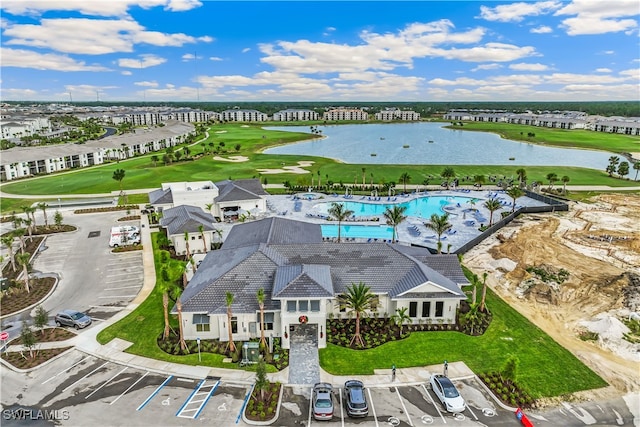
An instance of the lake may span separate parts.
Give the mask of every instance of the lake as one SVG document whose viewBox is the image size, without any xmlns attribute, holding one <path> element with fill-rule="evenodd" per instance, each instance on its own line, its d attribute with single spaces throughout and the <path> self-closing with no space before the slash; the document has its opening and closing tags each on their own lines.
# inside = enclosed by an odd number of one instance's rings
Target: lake
<svg viewBox="0 0 640 427">
<path fill-rule="evenodd" d="M 571 166 L 605 170 L 609 157 L 616 154 L 602 151 L 560 148 L 526 143 L 504 139 L 494 133 L 456 130 L 443 128 L 444 123 L 404 123 L 402 124 L 367 124 L 318 126 L 325 138 L 305 141 L 267 149 L 264 154 L 305 155 L 332 158 L 346 163 L 359 164 L 413 164 L 446 165 L 511 165 L 534 166 Z M 269 126 L 268 129 L 296 132 L 311 132 L 309 126 L 291 126 L 277 127 Z"/>
</svg>

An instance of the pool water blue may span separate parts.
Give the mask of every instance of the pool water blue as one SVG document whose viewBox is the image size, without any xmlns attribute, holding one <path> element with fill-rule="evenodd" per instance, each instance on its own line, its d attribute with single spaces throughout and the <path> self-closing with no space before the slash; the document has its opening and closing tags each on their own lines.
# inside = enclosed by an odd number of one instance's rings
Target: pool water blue
<svg viewBox="0 0 640 427">
<path fill-rule="evenodd" d="M 388 226 L 375 226 L 353 225 L 341 225 L 341 239 L 355 237 L 360 238 L 385 239 L 392 239 L 393 233 L 393 228 Z M 322 233 L 322 237 L 338 237 L 338 225 L 321 225 Z"/>
<path fill-rule="evenodd" d="M 351 201 L 337 202 L 345 205 L 346 209 L 354 212 L 354 216 L 379 216 L 383 214 L 387 208 L 396 205 L 404 206 L 407 208 L 405 212 L 405 216 L 413 216 L 428 219 L 434 213 L 440 215 L 444 213 L 443 207 L 447 205 L 469 207 L 472 200 L 479 202 L 477 198 L 454 196 L 438 196 L 422 197 L 411 200 L 404 201 L 402 196 L 392 197 L 388 203 L 374 203 L 368 201 L 368 197 L 360 201 Z M 327 213 L 331 205 L 331 201 L 315 205 L 315 210 L 321 213 Z M 381 197 L 381 201 L 386 201 L 388 197 Z M 395 198 L 395 202 L 391 201 Z"/>
</svg>

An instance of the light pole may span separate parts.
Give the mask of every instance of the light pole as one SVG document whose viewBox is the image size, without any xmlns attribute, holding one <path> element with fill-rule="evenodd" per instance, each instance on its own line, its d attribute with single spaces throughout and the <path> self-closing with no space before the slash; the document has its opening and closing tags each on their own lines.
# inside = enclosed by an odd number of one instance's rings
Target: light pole
<svg viewBox="0 0 640 427">
<path fill-rule="evenodd" d="M 200 345 L 200 338 L 198 337 L 196 338 L 198 349 L 198 354 L 199 362 L 201 362 L 201 358 Z"/>
</svg>

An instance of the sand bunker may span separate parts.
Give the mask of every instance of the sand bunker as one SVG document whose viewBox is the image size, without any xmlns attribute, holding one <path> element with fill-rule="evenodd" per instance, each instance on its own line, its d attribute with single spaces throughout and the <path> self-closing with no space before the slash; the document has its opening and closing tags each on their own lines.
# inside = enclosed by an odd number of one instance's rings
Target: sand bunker
<svg viewBox="0 0 640 427">
<path fill-rule="evenodd" d="M 213 157 L 214 160 L 230 162 L 245 162 L 249 160 L 249 158 L 245 156 L 230 156 L 227 158 L 222 157 L 218 156 Z"/>
<path fill-rule="evenodd" d="M 227 131 L 225 130 L 219 130 L 221 131 L 217 131 L 214 133 L 219 134 L 227 133 Z"/>
<path fill-rule="evenodd" d="M 311 172 L 302 168 L 309 167 L 313 165 L 314 161 L 297 161 L 298 165 L 294 166 L 284 166 L 278 169 L 257 169 L 258 172 L 262 174 L 278 174 L 285 173 L 302 174 L 306 174 Z"/>
</svg>

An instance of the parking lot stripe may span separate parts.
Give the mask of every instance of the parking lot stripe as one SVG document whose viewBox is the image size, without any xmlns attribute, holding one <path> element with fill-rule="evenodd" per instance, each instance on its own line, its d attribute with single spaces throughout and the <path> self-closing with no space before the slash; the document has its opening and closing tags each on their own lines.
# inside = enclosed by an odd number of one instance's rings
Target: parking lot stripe
<svg viewBox="0 0 640 427">
<path fill-rule="evenodd" d="M 140 404 L 136 410 L 137 411 L 139 411 L 144 408 L 155 395 L 173 378 L 173 375 L 170 375 L 170 376 L 166 378 L 164 382 L 158 386 L 154 392 L 149 396 L 147 398 L 141 405 Z"/>
<path fill-rule="evenodd" d="M 98 299 L 104 299 L 121 298 L 133 298 L 137 296 L 138 295 L 114 295 L 110 296 L 99 296 Z"/>
<path fill-rule="evenodd" d="M 446 420 L 442 414 L 436 403 L 427 389 L 424 385 L 425 384 L 421 384 L 422 387 L 434 406 L 444 423 L 446 423 Z"/>
<path fill-rule="evenodd" d="M 312 403 L 313 395 L 313 389 L 312 387 L 310 391 L 310 395 L 309 402 L 310 402 L 309 406 L 308 417 L 308 421 L 307 426 L 310 426 L 311 424 L 312 413 L 313 401 Z"/>
<path fill-rule="evenodd" d="M 136 381 L 128 388 L 121 394 L 115 399 L 111 402 L 108 404 L 112 405 L 114 403 L 118 400 L 130 390 L 139 382 L 150 373 L 149 372 L 148 370 L 147 373 L 146 371 L 142 377 L 141 377 Z"/>
<path fill-rule="evenodd" d="M 105 362 L 104 364 L 99 367 L 95 369 L 91 372 L 87 374 L 75 382 L 68 386 L 66 388 L 61 391 L 65 392 L 66 391 L 84 379 L 88 377 L 99 370 L 100 369 L 110 363 L 111 362 Z"/>
<path fill-rule="evenodd" d="M 131 286 L 127 286 L 111 288 L 105 288 L 104 291 L 108 291 L 115 290 L 124 289 L 137 288 L 141 286 L 139 285 L 133 285 Z"/>
<path fill-rule="evenodd" d="M 367 388 L 367 392 L 369 396 L 369 403 L 373 412 L 374 416 L 374 422 L 375 420 L 376 427 L 379 427 L 379 422 L 378 424 L 377 416 L 375 411 L 375 407 L 373 403 L 373 401 L 370 390 L 371 389 Z"/>
<path fill-rule="evenodd" d="M 405 405 L 403 400 L 399 392 L 399 391 L 398 387 L 395 387 L 397 395 L 399 399 L 404 411 L 406 415 L 410 426 L 413 426 L 413 424 Z"/>
<path fill-rule="evenodd" d="M 124 367 L 122 370 L 106 381 L 95 390 L 91 393 L 85 397 L 85 401 L 87 399 L 98 391 L 110 382 L 127 369 L 128 369 L 128 367 Z"/>
<path fill-rule="evenodd" d="M 244 412 L 245 408 L 254 388 L 255 384 L 253 385 L 252 385 L 244 399 L 244 401 L 241 408 L 239 413 L 236 419 L 235 423 L 238 424 L 243 412 Z"/>
<path fill-rule="evenodd" d="M 344 408 L 342 402 L 342 397 L 341 388 L 338 389 L 339 393 L 339 404 L 341 412 L 341 417 L 342 427 L 344 427 Z"/>
<path fill-rule="evenodd" d="M 465 401 L 465 406 L 471 413 L 477 422 L 478 418 L 468 405 L 467 405 Z"/>
<path fill-rule="evenodd" d="M 199 415 L 209 400 L 210 398 L 218 387 L 220 383 L 220 381 L 216 381 L 215 385 L 212 387 L 202 404 L 197 411 L 193 418 L 196 419 Z"/>
<path fill-rule="evenodd" d="M 85 360 L 91 356 L 87 356 L 85 357 L 71 366 L 55 375 L 42 383 L 42 384 L 46 384 L 48 382 L 52 380 L 58 376 L 68 371 Z"/>
<path fill-rule="evenodd" d="M 188 397 L 179 409 L 177 413 L 176 412 L 176 416 L 180 416 L 181 413 L 183 409 L 188 404 L 189 404 L 191 400 L 205 381 L 205 379 L 201 380 Z"/>
</svg>

